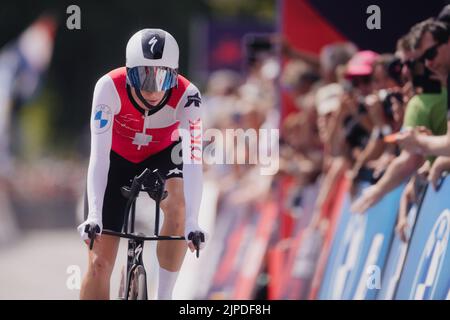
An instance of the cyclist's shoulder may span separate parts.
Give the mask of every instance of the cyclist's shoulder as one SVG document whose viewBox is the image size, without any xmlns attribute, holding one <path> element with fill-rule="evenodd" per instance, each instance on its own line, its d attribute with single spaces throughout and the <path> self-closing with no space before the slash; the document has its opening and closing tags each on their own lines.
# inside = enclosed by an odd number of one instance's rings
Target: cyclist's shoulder
<svg viewBox="0 0 450 320">
<path fill-rule="evenodd" d="M 117 71 L 118 69 L 109 72 L 100 77 L 97 81 L 95 85 L 94 92 L 94 104 L 98 104 L 107 105 L 114 110 L 115 114 L 120 109 L 121 101 L 121 95 L 117 81 L 118 76 Z"/>
<path fill-rule="evenodd" d="M 195 84 L 191 82 L 186 83 L 186 87 L 178 102 L 178 109 L 185 114 L 194 112 L 196 115 L 200 109 L 202 103 L 202 99 L 201 94 L 199 90 Z"/>
<path fill-rule="evenodd" d="M 178 86 L 174 89 L 177 91 L 179 91 L 183 94 L 187 92 L 191 93 L 194 92 L 199 92 L 199 90 L 196 85 L 187 78 L 184 76 L 180 74 L 178 74 Z"/>
<path fill-rule="evenodd" d="M 105 75 L 107 75 L 114 81 L 121 80 L 125 81 L 126 79 L 126 67 L 119 67 L 110 71 Z"/>
<path fill-rule="evenodd" d="M 194 93 L 198 92 L 200 95 L 200 91 L 194 83 L 182 76 L 179 77 L 182 77 L 186 82 L 186 91 L 190 93 Z"/>
<path fill-rule="evenodd" d="M 96 83 L 95 87 L 95 91 L 114 91 L 118 93 L 120 88 L 125 88 L 126 80 L 126 71 L 125 67 L 120 67 L 122 68 L 117 68 L 106 73 L 99 78 Z"/>
<path fill-rule="evenodd" d="M 108 72 L 104 74 L 97 80 L 96 84 L 96 88 L 100 88 L 106 86 L 110 84 L 116 86 L 121 83 L 125 84 L 126 80 L 126 72 L 125 67 L 120 67 L 122 68 L 117 68 Z"/>
<path fill-rule="evenodd" d="M 180 74 L 178 74 L 178 82 L 177 86 L 172 89 L 171 95 L 169 100 L 167 104 L 174 108 L 175 108 L 180 105 L 180 104 L 185 96 L 186 96 L 188 92 L 190 92 L 193 85 L 187 78 Z"/>
<path fill-rule="evenodd" d="M 191 83 L 189 79 L 180 74 L 179 73 L 177 77 L 178 79 L 178 83 L 176 87 L 172 89 L 174 90 L 172 91 L 178 92 L 181 94 L 183 94 L 189 86 Z"/>
</svg>

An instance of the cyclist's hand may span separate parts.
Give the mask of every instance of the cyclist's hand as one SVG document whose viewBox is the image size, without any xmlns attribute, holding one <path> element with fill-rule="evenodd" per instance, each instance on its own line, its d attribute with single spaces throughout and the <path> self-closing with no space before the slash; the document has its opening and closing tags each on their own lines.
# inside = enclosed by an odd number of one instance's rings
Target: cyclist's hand
<svg viewBox="0 0 450 320">
<path fill-rule="evenodd" d="M 198 232 L 202 234 L 203 234 L 203 241 L 200 241 L 199 246 L 200 250 L 204 248 L 209 237 L 207 233 L 203 230 L 202 230 L 198 226 L 190 228 L 186 228 L 185 234 L 185 238 L 187 242 L 188 248 L 193 252 L 197 249 L 194 244 L 192 240 L 192 235 Z"/>
<path fill-rule="evenodd" d="M 96 219 L 92 219 L 88 218 L 88 219 L 77 227 L 78 232 L 79 232 L 82 239 L 83 239 L 88 245 L 90 241 L 88 233 L 86 231 L 86 226 L 89 225 L 91 229 L 92 228 L 96 228 L 96 234 L 97 238 L 100 234 L 101 236 L 102 228 L 102 222 Z"/>
</svg>

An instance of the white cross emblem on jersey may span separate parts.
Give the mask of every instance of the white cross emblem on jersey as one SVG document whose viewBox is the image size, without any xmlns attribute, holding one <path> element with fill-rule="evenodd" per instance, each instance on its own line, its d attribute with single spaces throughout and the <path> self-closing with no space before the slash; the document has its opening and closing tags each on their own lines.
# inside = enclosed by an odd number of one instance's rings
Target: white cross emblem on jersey
<svg viewBox="0 0 450 320">
<path fill-rule="evenodd" d="M 140 150 L 142 146 L 148 146 L 148 145 L 152 140 L 152 136 L 144 133 L 136 133 L 132 143 L 138 146 L 137 149 Z"/>
</svg>

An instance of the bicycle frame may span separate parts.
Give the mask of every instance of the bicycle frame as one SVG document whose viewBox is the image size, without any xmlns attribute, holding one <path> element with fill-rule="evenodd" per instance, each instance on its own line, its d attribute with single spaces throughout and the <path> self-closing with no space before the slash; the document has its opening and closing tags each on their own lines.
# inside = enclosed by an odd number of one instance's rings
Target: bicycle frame
<svg viewBox="0 0 450 320">
<path fill-rule="evenodd" d="M 159 230 L 155 230 L 155 236 L 146 236 L 134 233 L 135 205 L 136 198 L 134 199 L 132 204 L 129 206 L 131 213 L 130 215 L 129 232 L 126 231 L 121 233 L 109 230 L 103 230 L 103 234 L 115 236 L 128 239 L 127 262 L 126 280 L 123 299 L 128 300 L 130 291 L 132 276 L 136 268 L 140 265 L 144 267 L 143 260 L 143 256 L 144 242 L 147 241 L 170 240 L 185 240 L 184 236 L 159 236 Z M 156 215 L 159 215 L 159 204 L 157 203 L 155 211 Z M 160 219 L 156 218 L 154 219 L 157 221 Z"/>
<path fill-rule="evenodd" d="M 128 243 L 127 260 L 127 272 L 126 291 L 125 298 L 128 299 L 129 292 L 131 284 L 131 280 L 134 270 L 141 265 L 144 273 L 144 278 L 146 278 L 145 270 L 142 257 L 143 249 L 145 241 L 171 240 L 186 240 L 185 236 L 159 236 L 159 229 L 160 202 L 166 198 L 168 193 L 165 190 L 165 180 L 162 178 L 157 169 L 151 172 L 147 167 L 141 175 L 134 177 L 130 187 L 125 186 L 121 188 L 122 195 L 128 199 L 125 209 L 123 229 L 123 233 L 104 229 L 101 234 L 104 234 L 129 239 Z M 146 192 L 156 202 L 155 211 L 155 223 L 154 236 L 149 237 L 142 234 L 135 234 L 134 228 L 135 220 L 135 214 L 136 200 L 141 192 Z M 199 257 L 200 246 L 200 242 L 204 242 L 204 234 L 199 231 L 189 233 L 188 238 L 193 243 L 196 250 L 196 256 Z M 90 242 L 89 249 L 92 250 L 96 235 L 100 227 L 96 226 L 91 228 L 90 225 L 86 225 L 85 231 L 88 235 Z M 152 186 L 148 178 L 152 172 L 156 178 Z"/>
<path fill-rule="evenodd" d="M 126 281 L 124 295 L 125 300 L 129 299 L 130 288 L 131 286 L 132 276 L 135 270 L 139 265 L 144 267 L 143 262 L 143 255 L 144 241 L 136 239 L 130 239 L 128 242 L 127 260 L 127 264 Z M 145 267 L 144 270 L 145 273 Z M 145 275 L 146 278 L 146 272 Z"/>
<path fill-rule="evenodd" d="M 115 236 L 128 239 L 127 264 L 126 281 L 124 298 L 128 301 L 131 284 L 132 274 L 138 266 L 143 266 L 143 257 L 144 241 L 172 240 L 185 240 L 185 236 L 159 236 L 160 203 L 167 195 L 167 191 L 164 190 L 164 181 L 156 170 L 155 172 L 158 178 L 156 188 L 152 188 L 145 184 L 149 181 L 145 179 L 150 174 L 147 168 L 139 177 L 135 177 L 130 188 L 126 187 L 122 187 L 122 194 L 128 198 L 127 204 L 125 210 L 123 232 L 117 232 L 109 230 L 103 230 L 103 234 Z M 136 201 L 140 192 L 147 192 L 150 197 L 155 200 L 155 227 L 153 236 L 147 236 L 140 234 L 135 234 L 135 219 Z"/>
</svg>

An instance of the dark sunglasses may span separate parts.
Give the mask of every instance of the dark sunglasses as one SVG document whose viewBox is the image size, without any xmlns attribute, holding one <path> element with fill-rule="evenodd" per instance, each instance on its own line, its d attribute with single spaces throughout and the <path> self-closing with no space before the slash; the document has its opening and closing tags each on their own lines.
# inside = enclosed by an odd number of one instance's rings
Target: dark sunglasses
<svg viewBox="0 0 450 320">
<path fill-rule="evenodd" d="M 425 61 L 423 60 L 418 59 L 416 60 L 409 60 L 402 62 L 402 65 L 407 67 L 409 71 L 413 75 L 422 75 L 425 71 Z"/>
<path fill-rule="evenodd" d="M 426 50 L 423 54 L 420 59 L 422 61 L 431 61 L 435 59 L 438 53 L 438 48 L 443 44 L 441 43 L 436 43 L 436 44 Z"/>
</svg>

